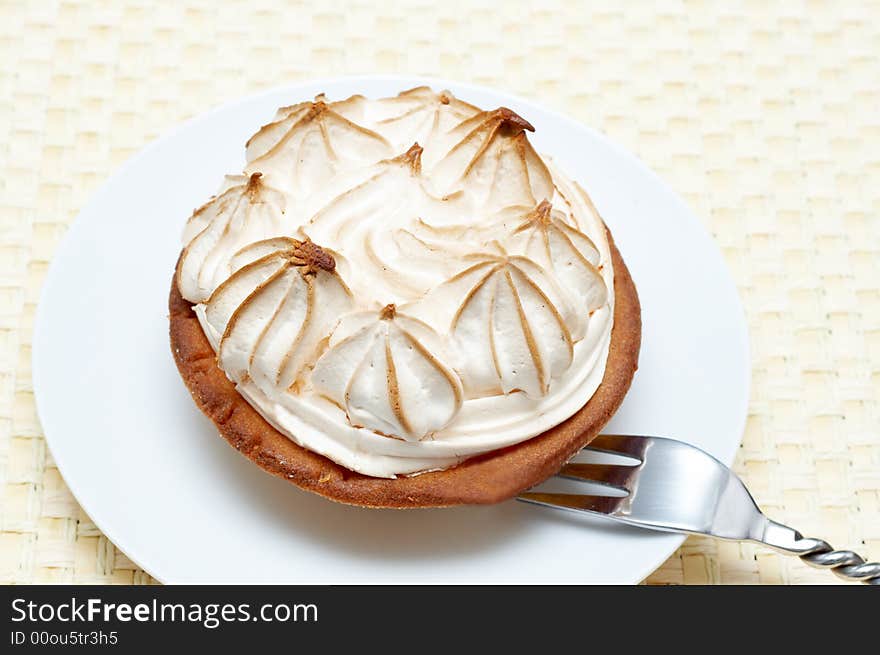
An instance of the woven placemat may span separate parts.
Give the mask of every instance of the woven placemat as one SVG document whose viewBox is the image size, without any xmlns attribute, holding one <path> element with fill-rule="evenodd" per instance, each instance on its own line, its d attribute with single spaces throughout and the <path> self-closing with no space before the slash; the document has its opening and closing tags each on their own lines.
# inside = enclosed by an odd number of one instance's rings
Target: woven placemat
<svg viewBox="0 0 880 655">
<path fill-rule="evenodd" d="M 222 102 L 281 83 L 339 74 L 398 72 L 462 79 L 521 94 L 600 129 L 644 159 L 690 204 L 714 235 L 738 284 L 750 326 L 753 381 L 748 427 L 735 467 L 770 514 L 805 531 L 880 560 L 880 26 L 879 3 L 791 1 L 625 3 L 453 1 L 331 3 L 216 0 L 63 2 L 2 0 L 0 4 L 0 582 L 151 582 L 90 521 L 70 494 L 47 450 L 34 409 L 30 366 L 32 322 L 41 282 L 65 228 L 95 190 L 121 162 L 176 123 Z M 692 538 L 648 580 L 652 583 L 833 583 L 835 577 L 756 547 Z"/>
</svg>

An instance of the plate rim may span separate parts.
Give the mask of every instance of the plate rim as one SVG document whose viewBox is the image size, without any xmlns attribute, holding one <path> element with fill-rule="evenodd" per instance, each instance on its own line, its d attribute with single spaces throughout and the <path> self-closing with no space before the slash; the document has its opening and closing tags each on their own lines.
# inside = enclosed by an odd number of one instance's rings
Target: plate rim
<svg viewBox="0 0 880 655">
<path fill-rule="evenodd" d="M 682 214 L 704 235 L 722 264 L 719 271 L 724 282 L 731 288 L 739 327 L 740 344 L 744 353 L 742 368 L 744 373 L 743 396 L 738 402 L 740 419 L 737 432 L 740 436 L 727 455 L 718 458 L 730 467 L 741 445 L 747 423 L 752 383 L 751 350 L 746 313 L 737 286 L 717 241 L 682 197 L 634 153 L 610 138 L 602 131 L 532 99 L 489 86 L 439 77 L 380 73 L 311 78 L 273 86 L 223 102 L 173 125 L 130 156 L 109 175 L 78 210 L 74 219 L 68 223 L 65 233 L 52 256 L 40 289 L 32 333 L 31 374 L 35 408 L 46 446 L 67 487 L 79 505 L 98 529 L 136 565 L 161 584 L 175 584 L 135 557 L 121 544 L 126 543 L 107 520 L 86 501 L 80 482 L 72 482 L 65 473 L 47 426 L 44 401 L 40 401 L 42 372 L 40 344 L 49 339 L 45 308 L 46 300 L 60 275 L 57 262 L 71 244 L 70 233 L 88 212 L 129 169 L 152 152 L 196 124 L 217 114 L 280 93 L 295 94 L 315 85 L 329 86 L 384 83 L 400 84 L 402 90 L 420 85 L 469 91 L 496 96 L 521 105 L 539 107 L 548 119 L 588 133 L 651 178 L 678 204 Z M 632 584 L 640 584 L 670 558 L 688 536 L 668 533 L 673 536 L 670 549 L 657 547 L 661 557 L 638 569 L 627 569 L 629 575 L 623 576 Z"/>
</svg>

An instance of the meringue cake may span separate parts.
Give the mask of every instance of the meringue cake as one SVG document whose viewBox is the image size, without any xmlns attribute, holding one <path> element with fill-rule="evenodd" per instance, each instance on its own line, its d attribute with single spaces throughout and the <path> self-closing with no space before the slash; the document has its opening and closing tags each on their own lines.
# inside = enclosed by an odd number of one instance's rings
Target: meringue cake
<svg viewBox="0 0 880 655">
<path fill-rule="evenodd" d="M 370 507 L 417 507 L 496 503 L 546 479 L 601 430 L 622 401 L 637 367 L 640 338 L 640 310 L 635 286 L 605 224 L 586 190 L 530 145 L 531 123 L 506 107 L 486 111 L 443 92 L 421 86 L 388 98 L 372 99 L 359 95 L 333 102 L 323 96 L 283 108 L 246 143 L 243 174 L 226 177 L 218 193 L 189 217 L 170 293 L 170 338 L 178 369 L 198 405 L 228 442 L 267 471 L 333 500 Z"/>
</svg>

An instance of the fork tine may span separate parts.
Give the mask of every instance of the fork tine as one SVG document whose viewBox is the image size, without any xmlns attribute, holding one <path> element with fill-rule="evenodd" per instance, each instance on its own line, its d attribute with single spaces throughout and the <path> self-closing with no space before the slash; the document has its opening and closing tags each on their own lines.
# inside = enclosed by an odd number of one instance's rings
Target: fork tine
<svg viewBox="0 0 880 655">
<path fill-rule="evenodd" d="M 580 481 L 593 483 L 625 492 L 629 491 L 629 481 L 638 467 L 601 464 L 579 463 L 570 463 L 563 466 L 557 474 L 560 477 Z"/>
<path fill-rule="evenodd" d="M 526 492 L 517 496 L 517 500 L 532 504 L 576 511 L 610 514 L 621 499 L 610 497 L 574 494 L 554 493 Z"/>
<path fill-rule="evenodd" d="M 636 436 L 620 435 L 601 434 L 589 442 L 582 450 L 591 451 L 607 452 L 631 457 L 644 462 L 644 454 L 651 440 L 650 438 Z"/>
</svg>

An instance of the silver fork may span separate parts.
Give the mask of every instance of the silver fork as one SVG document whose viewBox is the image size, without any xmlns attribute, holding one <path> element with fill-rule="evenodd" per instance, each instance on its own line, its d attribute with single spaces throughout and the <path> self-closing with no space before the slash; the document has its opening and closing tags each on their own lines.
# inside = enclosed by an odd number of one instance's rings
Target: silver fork
<svg viewBox="0 0 880 655">
<path fill-rule="evenodd" d="M 620 455 L 636 460 L 632 465 L 616 464 L 568 463 L 557 473 L 560 477 L 600 485 L 626 494 L 618 497 L 561 493 L 526 492 L 517 499 L 534 504 L 603 516 L 628 524 L 659 531 L 707 535 L 723 539 L 762 543 L 781 553 L 798 556 L 809 565 L 832 570 L 838 577 L 880 586 L 880 563 L 866 561 L 853 551 L 833 549 L 826 541 L 804 537 L 797 531 L 763 516 L 743 482 L 734 472 L 710 455 L 694 446 L 668 438 L 612 435 L 599 435 L 584 451 Z"/>
</svg>

